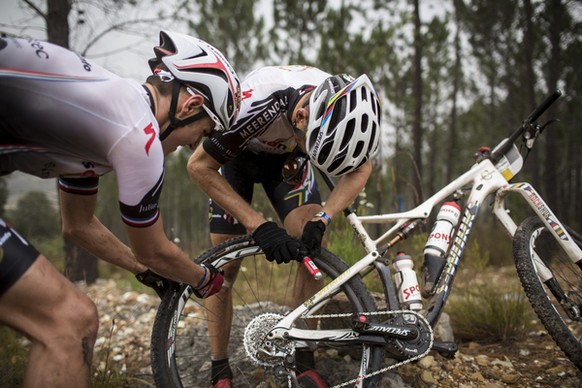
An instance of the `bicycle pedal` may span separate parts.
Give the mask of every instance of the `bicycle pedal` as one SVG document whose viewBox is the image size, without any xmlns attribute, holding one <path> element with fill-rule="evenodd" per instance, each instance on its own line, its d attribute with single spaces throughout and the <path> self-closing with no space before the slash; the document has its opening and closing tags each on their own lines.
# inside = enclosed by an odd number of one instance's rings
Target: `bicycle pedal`
<svg viewBox="0 0 582 388">
<path fill-rule="evenodd" d="M 441 355 L 447 358 L 452 359 L 456 356 L 455 355 L 458 350 L 458 345 L 454 342 L 434 342 L 432 348 L 432 350 L 436 351 Z"/>
</svg>

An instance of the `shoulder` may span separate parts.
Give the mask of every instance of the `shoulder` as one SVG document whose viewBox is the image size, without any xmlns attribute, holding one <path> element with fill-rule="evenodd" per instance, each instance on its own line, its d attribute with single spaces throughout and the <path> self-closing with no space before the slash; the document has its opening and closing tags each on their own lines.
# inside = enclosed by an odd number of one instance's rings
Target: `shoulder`
<svg viewBox="0 0 582 388">
<path fill-rule="evenodd" d="M 43 80 L 65 82 L 83 82 L 100 81 L 110 78 L 113 74 L 92 61 L 73 51 L 52 43 L 33 39 L 11 38 L 0 38 L 0 65 L 6 69 L 10 68 L 12 72 L 3 76 L 24 78 L 32 80 Z"/>
<path fill-rule="evenodd" d="M 242 83 L 242 87 L 260 84 L 266 84 L 297 87 L 311 83 L 319 83 L 331 75 L 315 67 L 299 65 L 290 65 L 288 66 L 266 66 L 255 70 L 248 75 Z"/>
</svg>

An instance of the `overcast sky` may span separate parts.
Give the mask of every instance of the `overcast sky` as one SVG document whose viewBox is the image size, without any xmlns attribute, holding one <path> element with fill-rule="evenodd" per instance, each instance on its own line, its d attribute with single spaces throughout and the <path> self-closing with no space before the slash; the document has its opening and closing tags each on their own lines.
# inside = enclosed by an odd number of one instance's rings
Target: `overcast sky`
<svg viewBox="0 0 582 388">
<path fill-rule="evenodd" d="M 91 48 L 85 56 L 121 76 L 135 79 L 140 82 L 144 81 L 150 71 L 147 61 L 153 54 L 152 47 L 158 43 L 158 33 L 161 28 L 187 33 L 184 27 L 168 21 L 156 26 L 141 28 L 137 34 L 115 32 L 109 33 L 102 38 L 97 45 Z M 29 36 L 38 39 L 46 39 L 45 27 L 40 17 L 32 17 L 33 13 L 18 0 L 0 0 L 0 31 Z M 106 17 L 101 17 L 98 8 L 85 6 L 85 16 L 87 20 L 84 30 L 90 30 L 92 25 L 95 31 L 102 31 L 107 26 L 125 19 L 148 18 L 155 17 L 159 10 L 155 7 L 141 7 L 128 7 L 126 13 L 123 11 L 112 20 L 108 21 Z M 90 37 L 88 34 L 82 35 L 75 29 L 75 33 L 71 33 L 71 48 L 77 51 L 84 50 Z M 264 4 L 256 7 L 257 11 L 270 15 L 272 7 L 270 0 L 261 0 Z M 74 7 L 68 20 L 75 20 L 79 10 Z M 163 2 L 157 2 L 158 6 L 167 8 L 169 3 Z M 45 2 L 35 1 L 45 7 Z"/>
</svg>

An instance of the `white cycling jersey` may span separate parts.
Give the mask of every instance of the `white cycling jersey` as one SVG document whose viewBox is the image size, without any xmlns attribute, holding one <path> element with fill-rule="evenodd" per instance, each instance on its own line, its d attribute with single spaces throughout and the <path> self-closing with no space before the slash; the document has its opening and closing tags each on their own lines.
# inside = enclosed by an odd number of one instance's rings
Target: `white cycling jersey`
<svg viewBox="0 0 582 388">
<path fill-rule="evenodd" d="M 158 219 L 158 200 L 164 177 L 164 157 L 161 143 L 158 138 L 159 127 L 151 110 L 147 93 L 138 82 L 120 77 L 75 53 L 56 45 L 31 39 L 0 38 L 0 174 L 7 174 L 17 170 L 44 178 L 60 177 L 60 189 L 70 192 L 84 194 L 96 192 L 97 177 L 114 169 L 117 176 L 120 207 L 124 222 L 133 226 L 148 226 Z"/>
<path fill-rule="evenodd" d="M 259 153 L 281 154 L 290 152 L 296 147 L 291 122 L 291 115 L 299 99 L 307 92 L 323 82 L 330 74 L 313 67 L 305 66 L 267 66 L 254 71 L 241 83 L 242 98 L 241 109 L 235 124 L 229 131 L 216 132 L 203 143 L 204 149 L 219 162 L 223 163 L 236 157 L 244 148 Z"/>
</svg>

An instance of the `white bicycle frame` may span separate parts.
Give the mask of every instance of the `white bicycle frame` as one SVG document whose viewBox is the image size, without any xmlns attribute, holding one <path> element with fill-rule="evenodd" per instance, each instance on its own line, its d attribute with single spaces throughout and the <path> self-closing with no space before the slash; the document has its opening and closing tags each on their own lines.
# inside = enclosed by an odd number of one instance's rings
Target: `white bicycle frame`
<svg viewBox="0 0 582 388">
<path fill-rule="evenodd" d="M 309 299 L 283 318 L 269 334 L 269 339 L 290 339 L 309 341 L 351 341 L 359 334 L 350 329 L 336 330 L 309 330 L 292 328 L 293 323 L 300 317 L 307 317 L 322 307 L 321 302 L 334 293 L 339 287 L 358 274 L 364 272 L 380 257 L 379 248 L 391 239 L 411 221 L 427 219 L 435 208 L 456 192 L 470 184 L 471 188 L 448 259 L 436 294 L 443 293 L 443 305 L 448 295 L 450 284 L 460 260 L 475 219 L 481 206 L 489 196 L 494 195 L 493 212 L 513 239 L 517 226 L 505 206 L 505 197 L 510 193 L 515 192 L 520 194 L 552 233 L 573 262 L 582 260 L 582 250 L 578 247 L 553 213 L 529 183 L 509 183 L 503 174 L 504 170 L 495 166 L 489 159 L 484 159 L 415 208 L 405 212 L 366 216 L 358 216 L 354 213 L 348 214 L 348 219 L 368 253 Z M 364 226 L 366 224 L 393 224 L 391 228 L 378 238 L 372 239 Z M 550 279 L 551 273 L 540 261 L 536 260 L 538 272 L 543 281 Z M 452 279 L 442 279 L 446 275 Z"/>
</svg>

